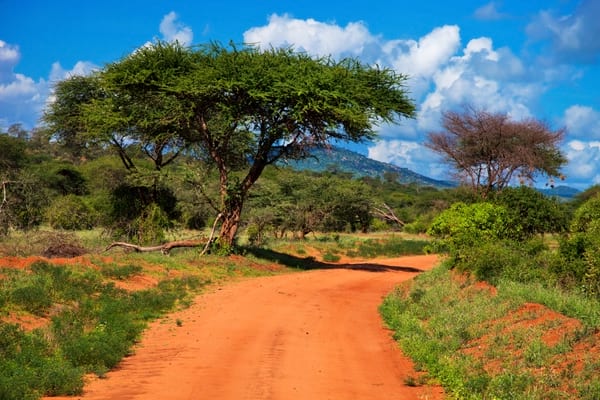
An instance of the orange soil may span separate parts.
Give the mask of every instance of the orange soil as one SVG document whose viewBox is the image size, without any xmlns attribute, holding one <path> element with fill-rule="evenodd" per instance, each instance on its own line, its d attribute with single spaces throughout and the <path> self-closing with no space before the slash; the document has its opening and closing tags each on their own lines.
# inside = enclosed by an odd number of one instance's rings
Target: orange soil
<svg viewBox="0 0 600 400">
<path fill-rule="evenodd" d="M 417 376 L 411 361 L 403 356 L 376 311 L 383 297 L 397 285 L 436 265 L 439 258 L 430 255 L 360 261 L 344 258 L 331 268 L 271 277 L 246 279 L 240 282 L 226 284 L 198 297 L 190 308 L 172 314 L 151 324 L 133 355 L 125 359 L 117 369 L 108 373 L 105 379 L 89 377 L 82 396 L 45 398 L 48 400 L 95 400 L 124 399 L 128 400 L 183 399 L 440 399 L 445 397 L 440 387 L 409 387 L 404 382 Z M 504 336 L 516 330 L 541 325 L 547 329 L 541 339 L 550 346 L 575 335 L 582 324 L 538 304 L 526 304 L 519 309 L 489 324 L 490 335 L 475 340 L 465 353 L 478 358 L 492 345 L 494 327 L 500 327 Z M 555 368 L 581 370 L 583 354 L 591 355 L 599 352 L 600 332 L 591 339 L 576 343 L 571 352 L 558 357 Z M 88 256 L 71 259 L 57 259 L 4 257 L 0 259 L 0 267 L 24 268 L 40 259 L 60 264 L 94 265 Z M 155 285 L 156 279 L 146 275 L 139 275 L 117 284 L 132 291 Z M 27 330 L 43 326 L 49 319 L 10 315 L 3 319 L 22 324 Z M 475 288 L 496 296 L 496 288 L 477 281 Z M 485 365 L 491 374 L 502 365 L 499 360 Z M 282 267 L 259 265 L 260 269 L 277 270 Z M 102 258 L 103 263 L 115 262 L 109 258 Z M 455 275 L 455 279 L 466 280 L 465 276 Z M 144 266 L 154 270 L 160 266 Z"/>
<path fill-rule="evenodd" d="M 219 287 L 197 298 L 194 305 L 151 324 L 133 355 L 125 359 L 117 369 L 108 373 L 105 379 L 92 379 L 86 384 L 83 396 L 62 398 L 91 400 L 118 399 L 293 399 L 440 399 L 444 396 L 439 387 L 409 387 L 403 382 L 416 374 L 410 360 L 404 357 L 380 318 L 377 309 L 383 297 L 396 285 L 435 265 L 437 256 L 420 256 L 385 260 L 371 260 L 369 264 L 340 265 L 332 268 L 270 277 L 249 279 Z"/>
</svg>

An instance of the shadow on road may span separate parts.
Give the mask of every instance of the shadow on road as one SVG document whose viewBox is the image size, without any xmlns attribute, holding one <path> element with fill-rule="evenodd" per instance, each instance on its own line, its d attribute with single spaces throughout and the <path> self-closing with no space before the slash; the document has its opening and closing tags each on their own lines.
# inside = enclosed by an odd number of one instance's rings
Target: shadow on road
<svg viewBox="0 0 600 400">
<path fill-rule="evenodd" d="M 247 247 L 243 249 L 248 253 L 253 255 L 259 258 L 268 260 L 285 266 L 304 270 L 323 269 L 349 269 L 376 272 L 399 271 L 404 272 L 419 273 L 424 271 L 422 269 L 406 266 L 395 266 L 373 263 L 342 263 L 340 264 L 317 261 L 314 257 L 299 257 L 288 254 L 278 252 L 268 249 L 253 247 Z"/>
</svg>

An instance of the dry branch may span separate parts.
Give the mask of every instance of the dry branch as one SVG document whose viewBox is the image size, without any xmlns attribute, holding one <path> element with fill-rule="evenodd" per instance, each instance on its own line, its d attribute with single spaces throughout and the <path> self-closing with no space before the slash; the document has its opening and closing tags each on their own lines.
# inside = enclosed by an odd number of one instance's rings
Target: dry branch
<svg viewBox="0 0 600 400">
<path fill-rule="evenodd" d="M 173 248 L 188 247 L 198 247 L 206 245 L 208 241 L 206 238 L 196 240 L 186 240 L 174 241 L 166 243 L 161 245 L 153 246 L 142 246 L 130 243 L 124 242 L 114 242 L 107 246 L 105 250 L 106 251 L 116 247 L 121 247 L 132 250 L 136 252 L 150 252 L 159 251 L 167 256 Z"/>
<path fill-rule="evenodd" d="M 382 208 L 374 207 L 373 209 L 373 213 L 384 220 L 394 223 L 401 227 L 402 227 L 406 224 L 397 217 L 394 211 L 391 207 L 384 203 Z"/>
</svg>

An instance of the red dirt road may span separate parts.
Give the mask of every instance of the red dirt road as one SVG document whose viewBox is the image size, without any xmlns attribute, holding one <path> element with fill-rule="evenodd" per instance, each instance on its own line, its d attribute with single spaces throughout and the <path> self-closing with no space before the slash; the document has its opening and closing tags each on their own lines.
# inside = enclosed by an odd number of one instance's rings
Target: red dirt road
<svg viewBox="0 0 600 400">
<path fill-rule="evenodd" d="M 262 278 L 255 278 L 224 286 L 198 297 L 191 307 L 152 324 L 132 356 L 125 359 L 118 369 L 107 374 L 106 379 L 96 379 L 86 385 L 84 395 L 64 399 L 115 400 L 281 399 L 334 400 L 357 399 L 443 399 L 442 389 L 434 387 L 409 387 L 404 384 L 406 377 L 416 375 L 409 359 L 404 357 L 384 325 L 378 311 L 382 298 L 398 283 L 412 278 L 421 270 L 428 270 L 438 262 L 435 255 L 371 260 L 368 264 L 345 265 L 335 268 Z"/>
</svg>

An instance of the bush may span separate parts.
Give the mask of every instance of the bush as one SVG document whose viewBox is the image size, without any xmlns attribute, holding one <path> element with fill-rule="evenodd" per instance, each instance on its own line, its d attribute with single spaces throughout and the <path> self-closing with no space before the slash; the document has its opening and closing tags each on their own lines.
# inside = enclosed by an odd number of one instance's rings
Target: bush
<svg viewBox="0 0 600 400">
<path fill-rule="evenodd" d="M 600 232 L 600 196 L 595 196 L 585 202 L 575 211 L 570 228 L 571 232 L 589 232 L 591 231 Z"/>
<path fill-rule="evenodd" d="M 477 279 L 486 281 L 496 285 L 501 278 L 521 283 L 544 282 L 551 285 L 556 279 L 552 278 L 547 267 L 547 254 L 545 246 L 539 244 L 539 240 L 534 240 L 522 243 L 518 243 L 510 241 L 491 241 L 463 250 L 461 258 L 456 261 L 455 267 L 460 270 L 471 272 Z"/>
<path fill-rule="evenodd" d="M 532 237 L 537 234 L 562 232 L 566 231 L 568 226 L 569 213 L 565 205 L 554 198 L 548 197 L 543 194 L 539 191 L 533 188 L 525 186 L 509 187 L 504 189 L 496 195 L 495 200 L 498 204 L 503 205 L 508 211 L 510 219 L 509 225 L 514 226 L 519 226 L 518 230 L 514 229 L 510 231 L 510 238 L 516 240 L 526 239 Z"/>
<path fill-rule="evenodd" d="M 82 198 L 72 194 L 56 198 L 46 211 L 46 220 L 53 229 L 76 230 L 91 229 L 94 225 L 95 216 L 91 208 L 86 205 Z"/>
<path fill-rule="evenodd" d="M 429 234 L 439 239 L 443 248 L 447 248 L 452 257 L 459 260 L 463 251 L 490 241 L 502 239 L 510 235 L 510 230 L 519 230 L 518 226 L 509 227 L 507 224 L 509 220 L 508 212 L 505 207 L 485 202 L 477 203 L 468 205 L 459 201 L 436 217 L 428 231 Z"/>
</svg>

